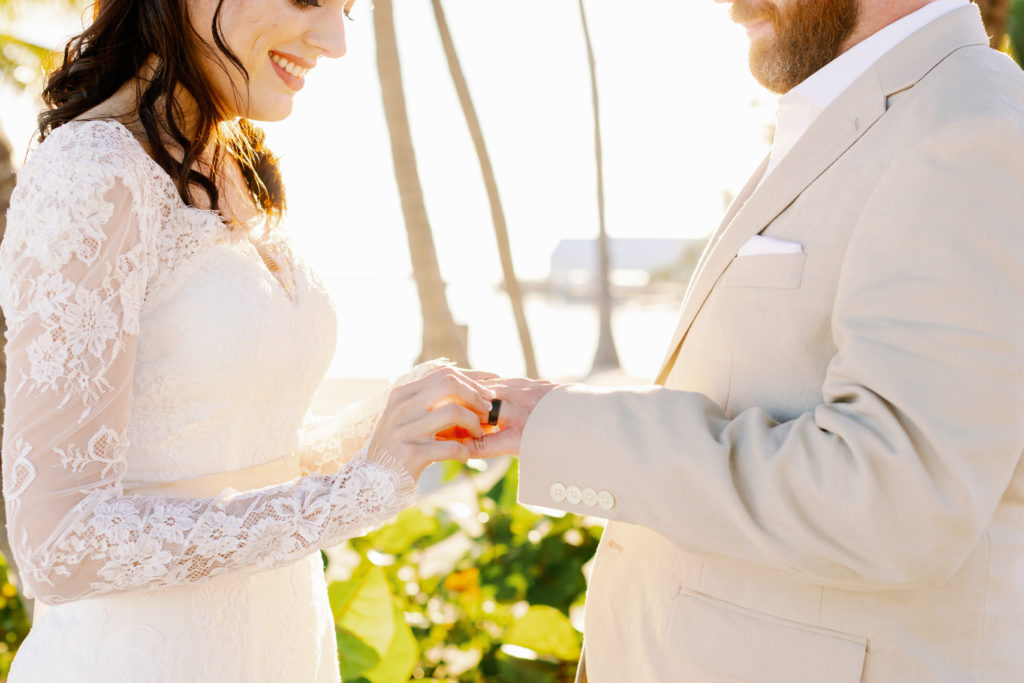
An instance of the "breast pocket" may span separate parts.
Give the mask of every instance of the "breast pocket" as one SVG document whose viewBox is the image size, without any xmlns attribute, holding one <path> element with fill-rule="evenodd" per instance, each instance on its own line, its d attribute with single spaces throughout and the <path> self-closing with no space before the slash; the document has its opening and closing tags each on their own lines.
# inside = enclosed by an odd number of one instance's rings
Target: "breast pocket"
<svg viewBox="0 0 1024 683">
<path fill-rule="evenodd" d="M 801 286 L 807 253 L 796 254 L 758 254 L 739 257 L 735 258 L 719 280 L 718 286 L 729 288 L 745 288 L 794 289 Z"/>
<path fill-rule="evenodd" d="M 682 657 L 681 669 L 695 680 L 725 680 L 749 683 L 855 683 L 861 680 L 867 644 L 867 638 L 783 619 L 748 609 L 681 587 L 673 609 L 669 645 Z"/>
</svg>

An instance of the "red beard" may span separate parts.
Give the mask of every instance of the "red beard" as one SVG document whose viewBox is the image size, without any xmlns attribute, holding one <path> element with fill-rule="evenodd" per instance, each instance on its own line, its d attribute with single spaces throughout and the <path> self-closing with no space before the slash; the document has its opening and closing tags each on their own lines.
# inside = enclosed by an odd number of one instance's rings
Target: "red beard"
<svg viewBox="0 0 1024 683">
<path fill-rule="evenodd" d="M 774 35 L 755 40 L 750 48 L 750 68 L 756 79 L 768 89 L 780 94 L 787 92 L 837 57 L 843 50 L 843 45 L 855 29 L 859 15 L 858 0 L 790 0 L 789 4 L 781 8 L 770 2 L 755 0 L 736 0 L 731 7 L 732 19 L 739 23 L 748 23 L 760 20 L 771 20 Z"/>
</svg>

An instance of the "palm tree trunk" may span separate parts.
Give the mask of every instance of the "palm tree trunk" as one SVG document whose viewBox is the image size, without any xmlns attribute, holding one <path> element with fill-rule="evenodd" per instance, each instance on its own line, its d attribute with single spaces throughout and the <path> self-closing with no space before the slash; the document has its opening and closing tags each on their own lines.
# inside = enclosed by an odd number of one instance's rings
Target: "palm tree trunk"
<svg viewBox="0 0 1024 683">
<path fill-rule="evenodd" d="M 539 377 L 531 336 L 526 318 L 521 291 L 516 277 L 512 258 L 508 231 L 497 184 L 481 128 L 457 54 L 455 50 L 450 31 L 440 0 L 431 0 L 442 43 L 451 75 L 476 152 L 488 197 L 505 284 L 511 302 L 524 357 L 527 377 Z"/>
<path fill-rule="evenodd" d="M 1010 0 L 974 0 L 980 9 L 986 29 L 990 37 L 991 46 L 998 49 L 1001 45 L 1006 32 L 1006 27 L 1010 9 Z"/>
<path fill-rule="evenodd" d="M 592 88 L 592 99 L 594 115 L 595 152 L 597 175 L 597 194 L 599 225 L 598 246 L 599 275 L 598 280 L 599 320 L 599 338 L 591 372 L 620 368 L 620 363 L 615 346 L 611 325 L 612 307 L 610 288 L 610 259 L 605 217 L 603 164 L 603 152 L 600 123 L 599 100 L 595 60 L 583 0 L 578 1 L 589 66 Z"/>
<path fill-rule="evenodd" d="M 377 62 L 384 110 L 391 143 L 394 172 L 399 191 L 408 241 L 412 267 L 421 306 L 423 325 L 423 343 L 420 361 L 445 355 L 463 366 L 468 364 L 465 335 L 455 323 L 449 308 L 437 258 L 431 229 L 425 208 L 408 118 L 394 24 L 392 0 L 375 0 L 373 10 Z"/>
</svg>

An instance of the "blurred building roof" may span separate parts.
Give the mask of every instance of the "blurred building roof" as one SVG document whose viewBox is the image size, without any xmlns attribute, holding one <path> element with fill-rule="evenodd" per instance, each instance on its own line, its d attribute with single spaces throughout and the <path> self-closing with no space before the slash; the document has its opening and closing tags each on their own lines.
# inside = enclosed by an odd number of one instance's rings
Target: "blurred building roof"
<svg viewBox="0 0 1024 683">
<path fill-rule="evenodd" d="M 704 244 L 704 240 L 680 239 L 630 238 L 609 238 L 610 262 L 612 270 L 637 270 L 651 272 L 670 267 L 679 261 L 690 248 Z M 565 239 L 558 244 L 551 256 L 551 278 L 564 277 L 567 273 L 582 271 L 591 275 L 596 274 L 598 269 L 597 262 L 598 248 L 596 239 Z"/>
</svg>

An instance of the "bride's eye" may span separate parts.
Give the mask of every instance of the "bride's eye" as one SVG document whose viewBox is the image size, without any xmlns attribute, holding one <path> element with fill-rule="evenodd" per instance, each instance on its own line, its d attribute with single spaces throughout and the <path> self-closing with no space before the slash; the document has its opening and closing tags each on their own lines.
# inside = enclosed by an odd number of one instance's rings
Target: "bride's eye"
<svg viewBox="0 0 1024 683">
<path fill-rule="evenodd" d="M 291 0 L 294 4 L 300 7 L 321 7 L 319 0 Z"/>
</svg>

